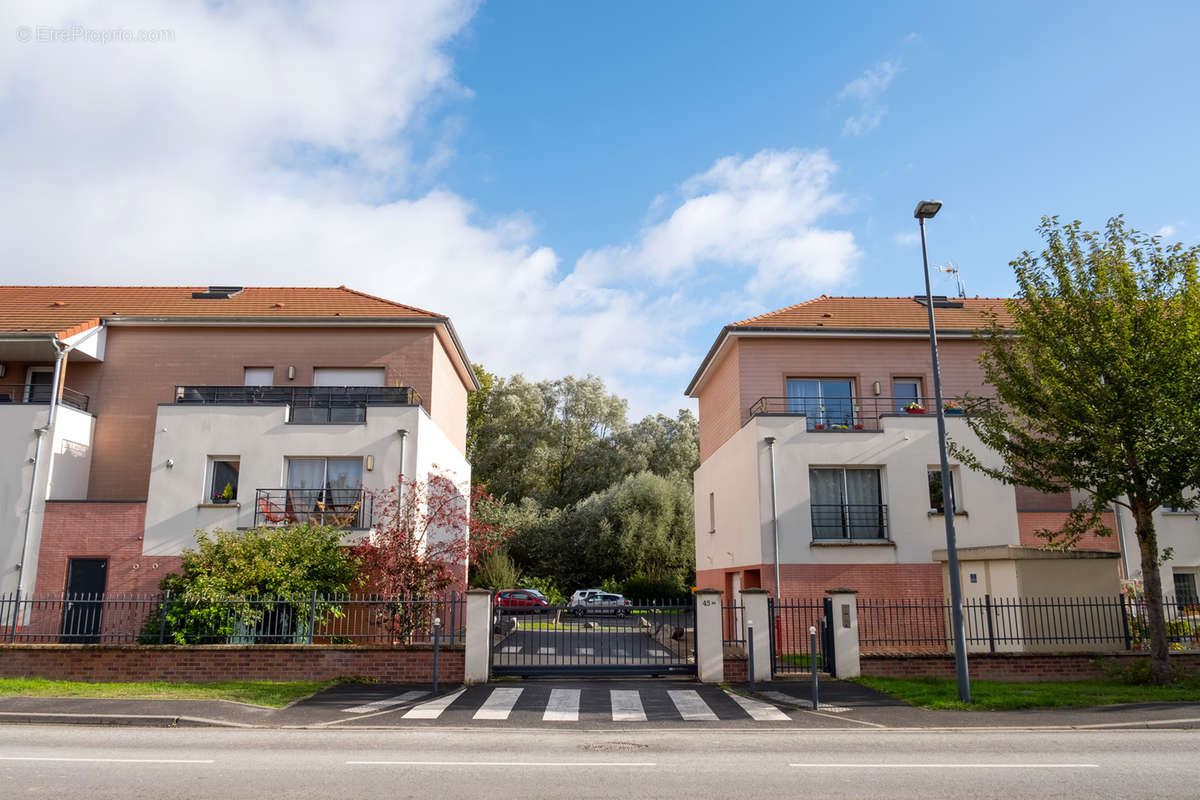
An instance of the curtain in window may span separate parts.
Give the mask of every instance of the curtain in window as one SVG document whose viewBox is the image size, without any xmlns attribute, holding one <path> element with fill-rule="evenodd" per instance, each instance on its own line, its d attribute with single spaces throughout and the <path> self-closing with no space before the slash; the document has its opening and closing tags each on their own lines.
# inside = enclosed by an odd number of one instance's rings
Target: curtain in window
<svg viewBox="0 0 1200 800">
<path fill-rule="evenodd" d="M 326 486 L 329 490 L 329 500 L 336 506 L 349 506 L 358 501 L 362 483 L 362 459 L 328 459 Z"/>
<path fill-rule="evenodd" d="M 325 480 L 325 459 L 290 459 L 288 463 L 288 505 L 291 512 L 310 513 L 316 510 L 318 501 L 320 500 Z"/>
<path fill-rule="evenodd" d="M 845 469 L 848 534 L 850 539 L 874 539 L 883 538 L 883 531 L 881 523 L 881 509 L 880 474 L 878 469 Z"/>
<path fill-rule="evenodd" d="M 835 539 L 844 538 L 842 515 L 843 499 L 843 469 L 810 469 L 810 500 L 812 511 L 813 539 Z"/>
</svg>

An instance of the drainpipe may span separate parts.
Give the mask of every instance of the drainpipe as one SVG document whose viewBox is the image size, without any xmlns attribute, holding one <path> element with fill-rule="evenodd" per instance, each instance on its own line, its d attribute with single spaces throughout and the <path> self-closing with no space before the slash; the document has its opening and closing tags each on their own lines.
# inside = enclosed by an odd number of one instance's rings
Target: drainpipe
<svg viewBox="0 0 1200 800">
<path fill-rule="evenodd" d="M 769 454 L 771 489 L 771 513 L 774 548 L 774 571 L 776 603 L 778 607 L 781 602 L 780 561 L 779 533 L 777 511 L 775 465 L 774 445 L 776 437 L 768 436 L 763 439 L 767 445 Z"/>
<path fill-rule="evenodd" d="M 400 447 L 399 458 L 400 468 L 399 483 L 397 487 L 397 499 L 398 507 L 402 503 L 403 493 L 403 485 L 405 470 L 405 461 L 406 441 L 408 433 L 407 429 L 398 429 L 397 432 L 400 437 Z"/>
<path fill-rule="evenodd" d="M 100 332 L 103 326 L 97 326 L 71 346 L 66 346 L 56 339 L 50 340 L 55 349 L 55 362 L 52 380 L 47 423 L 44 427 L 35 429 L 37 440 L 33 462 L 33 471 L 25 521 L 20 562 L 17 565 L 18 575 L 17 590 L 18 596 L 24 592 L 25 564 L 29 545 L 32 523 L 32 514 L 40 469 L 42 446 L 46 434 L 52 430 L 56 419 L 61 386 L 65 376 L 63 370 L 67 354 L 88 339 Z"/>
<path fill-rule="evenodd" d="M 1122 507 L 1120 503 L 1114 503 L 1114 509 L 1119 547 L 1122 575 L 1125 580 L 1131 579 L 1124 531 Z"/>
</svg>

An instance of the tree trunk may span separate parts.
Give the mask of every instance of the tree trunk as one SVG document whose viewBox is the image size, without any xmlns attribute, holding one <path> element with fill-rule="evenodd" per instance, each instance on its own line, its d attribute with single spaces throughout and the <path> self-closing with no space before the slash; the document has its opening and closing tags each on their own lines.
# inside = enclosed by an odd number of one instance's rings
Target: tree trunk
<svg viewBox="0 0 1200 800">
<path fill-rule="evenodd" d="M 1169 652 L 1165 622 L 1157 540 L 1150 511 L 1135 502 L 1133 510 L 1141 559 L 1146 620 L 1150 638 L 1150 681 L 1155 684 L 1166 684 L 1172 679 L 1172 670 L 1168 657 Z"/>
</svg>

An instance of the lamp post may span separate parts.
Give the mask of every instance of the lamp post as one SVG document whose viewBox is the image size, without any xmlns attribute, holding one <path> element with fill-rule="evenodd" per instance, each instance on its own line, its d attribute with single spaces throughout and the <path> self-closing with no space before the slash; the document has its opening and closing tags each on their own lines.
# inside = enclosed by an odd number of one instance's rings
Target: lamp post
<svg viewBox="0 0 1200 800">
<path fill-rule="evenodd" d="M 947 454 L 945 424 L 936 331 L 925 235 L 925 221 L 934 217 L 943 205 L 936 201 L 920 201 L 914 211 L 914 218 L 919 220 L 921 238 L 935 397 L 945 528 L 950 586 L 958 694 L 960 701 L 969 703 L 971 699 L 962 604 L 961 576 L 959 566 L 954 525 L 955 502 Z"/>
</svg>

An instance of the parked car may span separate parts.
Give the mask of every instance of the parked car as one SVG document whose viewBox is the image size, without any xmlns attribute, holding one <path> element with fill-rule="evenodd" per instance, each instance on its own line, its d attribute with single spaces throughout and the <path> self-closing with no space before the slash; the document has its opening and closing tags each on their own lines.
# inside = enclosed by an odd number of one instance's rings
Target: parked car
<svg viewBox="0 0 1200 800">
<path fill-rule="evenodd" d="M 498 591 L 495 600 L 497 610 L 501 613 L 524 614 L 545 614 L 549 606 L 549 601 L 536 590 L 516 589 Z"/>
<path fill-rule="evenodd" d="M 572 608 L 576 616 L 583 616 L 589 614 L 605 614 L 628 615 L 632 613 L 632 602 L 621 595 L 601 592 L 597 592 Z"/>
<path fill-rule="evenodd" d="M 589 598 L 604 593 L 602 589 L 585 589 L 575 591 L 568 602 L 568 608 L 575 608 L 586 602 Z"/>
</svg>

